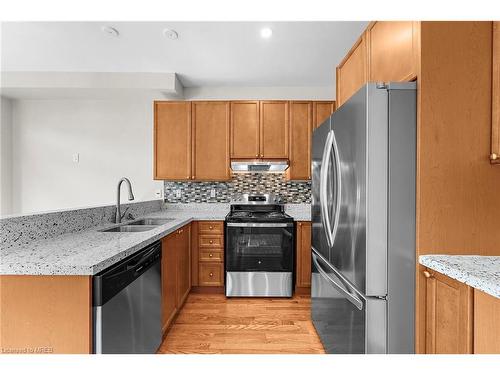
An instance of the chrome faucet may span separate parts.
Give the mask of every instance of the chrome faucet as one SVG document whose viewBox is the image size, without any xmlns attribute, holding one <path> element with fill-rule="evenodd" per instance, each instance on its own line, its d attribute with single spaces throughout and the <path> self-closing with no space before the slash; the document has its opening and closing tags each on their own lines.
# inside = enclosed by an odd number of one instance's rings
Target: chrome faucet
<svg viewBox="0 0 500 375">
<path fill-rule="evenodd" d="M 122 177 L 118 183 L 117 188 L 117 201 L 116 210 L 115 223 L 121 223 L 122 215 L 121 217 L 120 196 L 120 191 L 121 183 L 125 181 L 128 187 L 128 191 L 129 195 L 128 200 L 130 201 L 134 200 L 134 196 L 132 191 L 132 187 L 130 182 L 128 178 Z"/>
</svg>

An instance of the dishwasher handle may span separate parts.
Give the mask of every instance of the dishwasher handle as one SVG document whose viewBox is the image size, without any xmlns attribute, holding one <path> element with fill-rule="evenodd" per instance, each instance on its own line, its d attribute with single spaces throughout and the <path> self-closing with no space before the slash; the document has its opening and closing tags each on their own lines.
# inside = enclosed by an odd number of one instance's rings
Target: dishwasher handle
<svg viewBox="0 0 500 375">
<path fill-rule="evenodd" d="M 155 264 L 161 261 L 161 242 L 158 241 L 130 256 L 99 273 L 93 277 L 93 306 L 102 306 L 104 304 L 129 285 Z"/>
</svg>

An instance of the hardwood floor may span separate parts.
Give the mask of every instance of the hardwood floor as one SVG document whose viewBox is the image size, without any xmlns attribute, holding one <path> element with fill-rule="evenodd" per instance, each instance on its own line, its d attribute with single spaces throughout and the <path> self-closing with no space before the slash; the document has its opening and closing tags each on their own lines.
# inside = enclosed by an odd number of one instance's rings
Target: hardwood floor
<svg viewBox="0 0 500 375">
<path fill-rule="evenodd" d="M 323 347 L 310 319 L 310 296 L 296 296 L 291 299 L 281 298 L 236 298 L 226 299 L 224 295 L 218 294 L 192 294 L 188 298 L 184 306 L 159 349 L 157 353 L 230 354 L 305 354 L 324 353 Z"/>
</svg>

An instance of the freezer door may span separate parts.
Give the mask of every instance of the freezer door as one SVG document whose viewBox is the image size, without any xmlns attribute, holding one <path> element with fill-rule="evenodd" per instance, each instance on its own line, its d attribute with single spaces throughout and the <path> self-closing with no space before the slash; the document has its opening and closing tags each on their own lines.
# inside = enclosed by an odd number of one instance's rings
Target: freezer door
<svg viewBox="0 0 500 375">
<path fill-rule="evenodd" d="M 336 205 L 328 217 L 332 230 L 329 262 L 363 294 L 369 296 L 385 296 L 387 292 L 387 163 L 388 154 L 387 90 L 377 89 L 375 85 L 369 84 L 361 89 L 332 115 L 331 124 L 333 137 L 332 148 L 333 162 L 337 162 L 333 171 L 329 171 L 329 179 L 331 183 L 327 184 L 327 189 L 333 189 L 328 195 Z"/>
<path fill-rule="evenodd" d="M 330 255 L 330 248 L 327 241 L 324 218 L 322 214 L 322 203 L 320 195 L 320 185 L 322 174 L 322 169 L 324 173 L 324 168 L 322 168 L 325 151 L 325 147 L 330 130 L 330 117 L 318 128 L 313 132 L 312 143 L 312 156 L 311 160 L 312 180 L 312 202 L 311 206 L 312 232 L 312 246 L 316 248 L 322 255 L 328 259 Z M 333 163 L 330 163 L 330 174 L 333 167 Z M 329 204 L 331 208 L 331 202 Z"/>
<path fill-rule="evenodd" d="M 327 353 L 334 354 L 386 353 L 387 349 L 386 324 L 386 301 L 378 298 L 364 298 L 349 288 L 337 275 L 324 259 L 313 250 L 312 275 L 312 321 L 317 332 Z"/>
</svg>

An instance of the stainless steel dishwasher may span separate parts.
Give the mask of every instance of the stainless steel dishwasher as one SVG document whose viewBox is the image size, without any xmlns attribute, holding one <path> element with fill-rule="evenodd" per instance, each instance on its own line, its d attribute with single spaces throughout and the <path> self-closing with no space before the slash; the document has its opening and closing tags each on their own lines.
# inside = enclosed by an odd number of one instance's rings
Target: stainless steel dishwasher
<svg viewBox="0 0 500 375">
<path fill-rule="evenodd" d="M 155 353 L 162 341 L 161 320 L 161 242 L 157 241 L 143 249 L 99 273 L 93 277 L 93 318 L 94 326 L 93 333 L 94 353 Z"/>
</svg>

